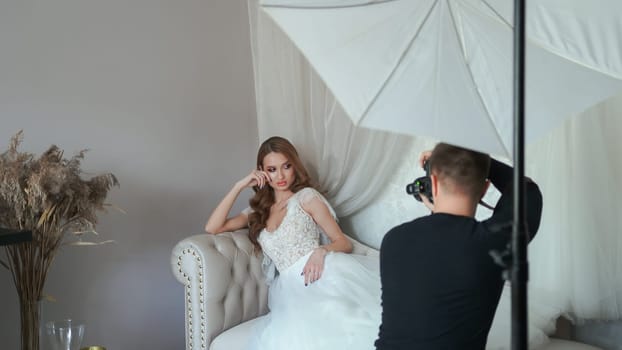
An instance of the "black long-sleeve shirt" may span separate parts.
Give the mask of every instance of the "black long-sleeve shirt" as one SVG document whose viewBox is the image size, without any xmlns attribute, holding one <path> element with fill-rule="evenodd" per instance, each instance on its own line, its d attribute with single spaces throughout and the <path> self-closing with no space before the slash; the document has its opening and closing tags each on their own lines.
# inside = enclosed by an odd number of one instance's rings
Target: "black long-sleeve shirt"
<svg viewBox="0 0 622 350">
<path fill-rule="evenodd" d="M 379 337 L 375 344 L 378 350 L 442 350 L 485 349 L 487 337 L 503 287 L 502 268 L 493 262 L 489 250 L 504 250 L 511 237 L 512 204 L 512 168 L 492 159 L 489 179 L 502 194 L 490 219 L 480 222 L 471 217 L 437 213 L 422 217 L 395 227 L 386 234 L 381 244 L 380 259 L 383 311 Z M 539 228 L 542 209 L 542 195 L 537 185 L 529 180 L 526 186 L 527 226 L 532 238 Z"/>
</svg>

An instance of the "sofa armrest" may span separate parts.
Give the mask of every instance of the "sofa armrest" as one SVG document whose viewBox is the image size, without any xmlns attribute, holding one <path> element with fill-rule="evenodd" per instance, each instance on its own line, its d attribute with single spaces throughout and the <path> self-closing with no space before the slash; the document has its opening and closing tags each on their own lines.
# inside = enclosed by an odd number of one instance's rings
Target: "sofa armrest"
<svg viewBox="0 0 622 350">
<path fill-rule="evenodd" d="M 349 239 L 351 241 L 352 245 L 353 248 L 351 253 L 354 254 L 367 256 L 374 257 L 379 257 L 379 251 L 364 244 L 346 235 Z"/>
<path fill-rule="evenodd" d="M 189 237 L 179 242 L 172 251 L 171 262 L 174 275 L 184 285 L 186 345 L 186 350 L 208 349 L 211 342 L 218 334 L 243 322 L 267 313 L 268 288 L 261 266 L 264 254 L 256 254 L 252 244 L 248 238 L 247 229 L 234 232 L 227 232 L 216 235 L 202 234 Z"/>
</svg>

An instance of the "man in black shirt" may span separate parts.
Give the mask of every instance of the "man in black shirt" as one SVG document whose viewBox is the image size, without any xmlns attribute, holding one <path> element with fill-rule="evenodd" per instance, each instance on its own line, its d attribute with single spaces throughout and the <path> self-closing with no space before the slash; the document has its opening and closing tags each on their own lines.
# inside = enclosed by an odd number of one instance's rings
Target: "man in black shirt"
<svg viewBox="0 0 622 350">
<path fill-rule="evenodd" d="M 378 350 L 406 349 L 411 350 L 462 350 L 467 349 L 484 350 L 488 334 L 503 287 L 502 268 L 494 263 L 489 254 L 491 250 L 504 250 L 511 238 L 512 207 L 512 168 L 481 153 L 441 143 L 431 152 L 423 152 L 421 162 L 429 160 L 433 205 L 423 196 L 424 203 L 432 210 L 432 214 L 395 227 L 384 236 L 380 252 L 380 263 L 383 311 L 379 337 L 375 344 Z M 537 185 L 527 178 L 526 190 L 527 228 L 532 238 L 539 226 L 542 208 L 542 197 Z M 488 180 L 502 193 L 490 219 L 480 222 L 474 218 L 477 205 L 488 187 Z"/>
</svg>

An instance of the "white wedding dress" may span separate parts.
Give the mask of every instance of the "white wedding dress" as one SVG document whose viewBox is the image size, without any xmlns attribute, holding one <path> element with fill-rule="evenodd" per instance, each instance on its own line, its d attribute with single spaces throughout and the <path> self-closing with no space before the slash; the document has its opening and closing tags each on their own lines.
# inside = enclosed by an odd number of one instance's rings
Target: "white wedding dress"
<svg viewBox="0 0 622 350">
<path fill-rule="evenodd" d="M 280 226 L 272 232 L 263 229 L 258 239 L 265 255 L 278 271 L 278 275 L 271 281 L 268 302 L 270 313 L 262 318 L 254 329 L 250 340 L 249 349 L 286 350 L 316 350 L 373 349 L 381 320 L 381 294 L 378 264 L 378 259 L 357 255 L 341 253 L 330 253 L 326 256 L 324 270 L 320 279 L 305 286 L 302 271 L 313 249 L 319 246 L 322 233 L 321 229 L 304 209 L 305 204 L 313 200 L 322 200 L 334 214 L 331 207 L 321 194 L 311 188 L 305 188 L 292 196 L 288 201 L 286 214 Z"/>
</svg>

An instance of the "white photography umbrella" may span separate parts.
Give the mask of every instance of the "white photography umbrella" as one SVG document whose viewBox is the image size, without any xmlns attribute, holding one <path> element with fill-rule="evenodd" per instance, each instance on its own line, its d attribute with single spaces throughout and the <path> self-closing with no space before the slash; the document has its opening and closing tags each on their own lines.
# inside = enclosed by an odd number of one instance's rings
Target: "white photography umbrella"
<svg viewBox="0 0 622 350">
<path fill-rule="evenodd" d="M 262 7 L 293 41 L 324 81 L 355 124 L 365 127 L 421 136 L 430 136 L 442 141 L 510 158 L 512 153 L 512 57 L 513 0 L 393 0 L 386 1 L 342 0 L 262 0 Z M 622 90 L 622 0 L 531 0 L 527 7 L 526 80 L 526 143 L 545 134 L 562 120 Z"/>
</svg>

